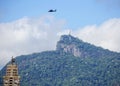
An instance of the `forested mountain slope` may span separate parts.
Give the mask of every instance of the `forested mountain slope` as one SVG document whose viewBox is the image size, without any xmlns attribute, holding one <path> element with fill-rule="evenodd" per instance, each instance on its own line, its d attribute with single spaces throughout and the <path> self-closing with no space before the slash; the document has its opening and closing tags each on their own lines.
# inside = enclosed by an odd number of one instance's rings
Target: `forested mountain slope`
<svg viewBox="0 0 120 86">
<path fill-rule="evenodd" d="M 84 42 L 81 40 L 70 35 L 63 35 L 57 43 L 56 50 L 54 51 L 47 51 L 39 53 L 36 53 L 28 55 L 23 55 L 16 57 L 16 62 L 19 68 L 19 75 L 21 76 L 21 80 L 20 82 L 21 86 L 120 86 L 120 53 L 113 52 L 102 48 L 101 47 L 97 47 L 91 44 Z M 2 77 L 5 73 L 5 68 L 6 70 L 5 66 L 0 72 L 0 80 L 2 84 Z"/>
</svg>

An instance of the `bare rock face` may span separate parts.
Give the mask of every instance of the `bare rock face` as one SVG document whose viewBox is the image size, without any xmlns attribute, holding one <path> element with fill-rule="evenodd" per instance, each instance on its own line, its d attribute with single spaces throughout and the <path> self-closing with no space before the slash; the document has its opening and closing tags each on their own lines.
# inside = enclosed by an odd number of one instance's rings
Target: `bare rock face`
<svg viewBox="0 0 120 86">
<path fill-rule="evenodd" d="M 63 51 L 63 52 L 68 53 L 70 53 L 77 57 L 80 57 L 81 53 L 79 49 L 80 48 L 78 48 L 73 44 L 67 45 L 62 44 L 58 45 L 60 46 Z"/>
<path fill-rule="evenodd" d="M 69 53 L 77 57 L 80 57 L 81 55 L 81 54 L 80 50 L 76 44 L 75 39 L 76 38 L 74 38 L 70 35 L 65 35 L 61 36 L 60 41 L 58 41 L 57 46 L 57 50 L 61 52 Z"/>
</svg>

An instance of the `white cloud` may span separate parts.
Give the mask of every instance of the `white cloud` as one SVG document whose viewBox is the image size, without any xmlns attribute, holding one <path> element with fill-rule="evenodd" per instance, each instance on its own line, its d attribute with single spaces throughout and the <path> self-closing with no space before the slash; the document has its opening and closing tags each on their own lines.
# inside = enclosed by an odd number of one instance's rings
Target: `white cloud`
<svg viewBox="0 0 120 86">
<path fill-rule="evenodd" d="M 120 52 L 120 19 L 114 18 L 115 19 L 111 19 L 105 22 L 98 26 L 97 25 L 93 25 L 87 26 L 83 28 L 78 29 L 78 30 L 73 32 L 74 34 L 75 35 L 81 39 L 87 42 L 94 44 L 98 46 L 100 46 L 107 49 L 114 51 Z"/>
<path fill-rule="evenodd" d="M 56 43 L 56 42 L 59 38 L 60 37 L 56 34 L 59 32 L 64 28 L 65 21 L 63 20 L 56 20 L 54 17 L 50 16 L 46 15 L 48 16 L 43 16 L 37 19 L 29 18 L 25 17 L 21 19 L 12 22 L 6 23 L 1 23 L 0 26 L 0 67 L 1 67 L 5 64 L 10 60 L 13 55 L 14 57 L 19 55 L 32 53 L 37 52 L 48 50 L 52 50 L 55 49 Z"/>
<path fill-rule="evenodd" d="M 43 16 L 37 19 L 29 18 L 25 17 L 21 19 L 12 22 L 6 23 L 0 23 L 0 67 L 2 67 L 10 60 L 12 56 L 16 56 L 24 54 L 28 54 L 36 52 L 39 52 L 47 50 L 53 50 L 56 48 L 56 44 L 59 39 L 60 35 L 64 34 L 68 34 L 70 31 L 69 29 L 65 29 L 65 21 L 63 20 L 58 20 L 53 17 L 54 16 L 50 16 L 46 15 L 48 16 Z M 115 18 L 104 22 L 100 25 L 92 25 L 86 26 L 82 28 L 78 28 L 77 30 L 73 30 L 71 31 L 73 35 L 78 37 L 84 41 L 94 44 L 98 46 L 103 46 L 101 47 L 109 49 L 111 50 L 120 52 L 120 19 Z"/>
</svg>

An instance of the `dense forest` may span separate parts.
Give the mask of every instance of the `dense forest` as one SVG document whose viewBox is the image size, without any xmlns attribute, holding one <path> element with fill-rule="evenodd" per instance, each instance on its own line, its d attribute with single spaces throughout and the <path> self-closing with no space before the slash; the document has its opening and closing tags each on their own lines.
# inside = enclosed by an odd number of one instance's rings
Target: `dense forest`
<svg viewBox="0 0 120 86">
<path fill-rule="evenodd" d="M 39 53 L 35 53 L 28 55 L 23 55 L 16 57 L 16 63 L 18 66 L 19 70 L 19 74 L 21 78 L 20 85 L 23 86 L 120 86 L 120 53 L 113 52 L 102 48 L 101 47 L 97 47 L 91 44 L 84 42 L 81 40 L 70 35 L 63 35 L 58 42 L 55 51 L 47 51 Z M 2 76 L 6 74 L 5 73 L 6 65 L 0 72 L 0 83 L 2 83 Z"/>
</svg>

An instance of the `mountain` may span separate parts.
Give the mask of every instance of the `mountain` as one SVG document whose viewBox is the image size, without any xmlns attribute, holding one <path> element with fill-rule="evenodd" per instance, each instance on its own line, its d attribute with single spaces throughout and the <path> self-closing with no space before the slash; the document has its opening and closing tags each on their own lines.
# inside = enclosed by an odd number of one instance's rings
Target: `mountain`
<svg viewBox="0 0 120 86">
<path fill-rule="evenodd" d="M 112 52 L 106 49 L 100 48 L 102 47 L 97 47 L 89 43 L 84 42 L 81 40 L 70 35 L 65 35 L 61 36 L 61 37 L 57 44 L 57 49 L 56 50 L 62 54 L 64 52 L 65 53 L 74 55 L 75 57 L 79 57 L 83 58 L 88 57 L 93 57 L 97 58 L 102 57 L 109 57 L 110 55 L 113 56 L 114 54 L 118 54 L 113 52 Z"/>
<path fill-rule="evenodd" d="M 81 40 L 70 35 L 62 35 L 60 39 L 57 43 L 56 50 L 54 51 L 48 51 L 37 53 L 32 54 L 28 55 L 23 55 L 16 57 L 16 62 L 19 68 L 19 73 L 21 77 L 21 81 L 20 82 L 21 86 L 120 86 L 120 53 L 113 52 L 106 49 L 100 48 L 102 47 L 97 47 L 89 43 L 84 42 Z M 2 77 L 5 73 L 6 65 L 0 72 L 0 81 L 2 84 Z"/>
</svg>

